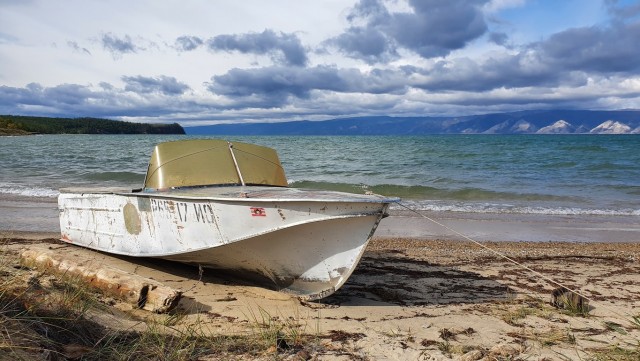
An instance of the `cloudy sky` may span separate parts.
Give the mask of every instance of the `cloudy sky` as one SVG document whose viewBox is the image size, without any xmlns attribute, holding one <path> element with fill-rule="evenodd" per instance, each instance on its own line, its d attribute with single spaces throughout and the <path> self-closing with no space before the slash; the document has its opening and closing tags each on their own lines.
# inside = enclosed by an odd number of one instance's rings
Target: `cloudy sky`
<svg viewBox="0 0 640 361">
<path fill-rule="evenodd" d="M 0 0 L 0 114 L 80 117 L 87 116 L 148 122 L 178 122 L 184 125 L 305 119 L 318 120 L 346 116 L 379 115 L 405 116 L 434 115 L 465 115 L 539 108 L 588 109 L 640 109 L 640 1 L 604 0 L 140 0 Z"/>
</svg>

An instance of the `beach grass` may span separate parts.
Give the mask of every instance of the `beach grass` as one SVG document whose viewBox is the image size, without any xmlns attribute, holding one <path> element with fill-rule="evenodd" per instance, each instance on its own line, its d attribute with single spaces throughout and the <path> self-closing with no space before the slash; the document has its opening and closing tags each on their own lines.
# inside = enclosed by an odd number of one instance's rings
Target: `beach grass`
<svg viewBox="0 0 640 361">
<path fill-rule="evenodd" d="M 640 345 L 634 348 L 633 347 L 627 348 L 616 345 L 613 345 L 605 348 L 595 349 L 590 350 L 591 360 L 596 361 L 635 361 L 640 360 Z"/>
<path fill-rule="evenodd" d="M 25 268 L 15 263 L 16 256 L 0 251 L 0 359 L 29 360 L 42 357 L 47 359 L 118 360 L 192 360 L 209 357 L 228 359 L 248 357 L 252 359 L 271 358 L 280 353 L 294 353 L 308 346 L 317 351 L 321 346 L 317 331 L 307 332 L 308 327 L 307 318 L 298 316 L 282 317 L 269 315 L 264 309 L 249 311 L 253 320 L 249 326 L 250 332 L 222 332 L 211 330 L 204 319 L 185 321 L 185 313 L 175 312 L 165 315 L 154 315 L 139 321 L 133 316 L 123 316 L 134 326 L 126 327 L 116 326 L 124 320 L 117 318 L 108 304 L 109 300 L 81 280 L 70 277 L 49 275 Z"/>
<path fill-rule="evenodd" d="M 0 354 L 16 359 L 33 359 L 35 355 L 48 355 L 52 358 L 94 360 L 192 360 L 207 356 L 216 355 L 226 358 L 243 355 L 256 358 L 289 350 L 299 349 L 311 339 L 302 333 L 298 320 L 281 321 L 262 312 L 251 327 L 257 332 L 243 333 L 217 334 L 208 329 L 206 322 L 181 322 L 182 316 L 175 314 L 139 322 L 136 330 L 112 328 L 106 327 L 95 320 L 95 313 L 108 311 L 100 301 L 98 294 L 71 281 L 54 279 L 56 286 L 52 288 L 38 285 L 34 280 L 26 287 L 14 279 L 3 277 L 0 287 L 0 321 L 2 328 L 0 335 Z"/>
</svg>

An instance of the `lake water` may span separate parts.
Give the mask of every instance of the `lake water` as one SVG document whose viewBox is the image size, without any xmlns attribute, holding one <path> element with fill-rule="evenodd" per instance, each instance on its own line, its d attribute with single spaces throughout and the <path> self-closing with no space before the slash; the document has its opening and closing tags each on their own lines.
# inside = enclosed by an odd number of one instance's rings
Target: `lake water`
<svg viewBox="0 0 640 361">
<path fill-rule="evenodd" d="M 276 148 L 292 187 L 317 188 L 362 193 L 366 191 L 402 198 L 405 205 L 421 211 L 484 215 L 597 216 L 624 217 L 627 224 L 640 218 L 640 135 L 434 135 L 410 137 L 278 136 L 260 137 L 228 137 L 227 140 L 254 143 Z M 60 187 L 87 186 L 125 186 L 134 188 L 141 187 L 152 147 L 160 141 L 194 138 L 189 136 L 118 135 L 44 135 L 20 137 L 0 137 L 0 198 L 54 200 Z"/>
</svg>

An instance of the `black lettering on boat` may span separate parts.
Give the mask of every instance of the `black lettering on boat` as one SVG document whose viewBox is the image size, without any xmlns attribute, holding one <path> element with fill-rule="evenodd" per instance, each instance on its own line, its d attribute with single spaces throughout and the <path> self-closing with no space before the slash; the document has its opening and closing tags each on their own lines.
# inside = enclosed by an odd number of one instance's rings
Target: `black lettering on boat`
<svg viewBox="0 0 640 361">
<path fill-rule="evenodd" d="M 176 211 L 176 207 L 178 211 L 178 218 L 181 220 L 186 220 L 186 207 L 186 203 L 183 208 L 185 211 L 181 213 L 180 206 L 181 208 L 181 202 L 176 202 L 169 200 L 163 200 L 151 199 L 151 210 L 158 216 L 167 219 L 171 219 L 175 217 Z"/>
<path fill-rule="evenodd" d="M 188 204 L 183 202 L 176 202 L 176 206 L 178 214 L 178 217 L 180 221 L 185 222 L 187 221 L 187 216 Z"/>
<path fill-rule="evenodd" d="M 201 221 L 202 213 L 201 205 L 197 204 L 194 203 L 193 205 L 195 213 L 196 219 L 196 221 L 200 222 Z"/>
<path fill-rule="evenodd" d="M 193 207 L 195 213 L 196 221 L 203 223 L 213 223 L 215 222 L 214 218 L 214 214 L 212 206 L 208 204 L 195 204 L 194 202 Z"/>
<path fill-rule="evenodd" d="M 209 222 L 207 223 L 214 223 L 214 214 L 212 206 L 209 204 L 207 204 L 204 206 L 206 210 L 207 209 L 209 217 L 207 221 Z"/>
</svg>

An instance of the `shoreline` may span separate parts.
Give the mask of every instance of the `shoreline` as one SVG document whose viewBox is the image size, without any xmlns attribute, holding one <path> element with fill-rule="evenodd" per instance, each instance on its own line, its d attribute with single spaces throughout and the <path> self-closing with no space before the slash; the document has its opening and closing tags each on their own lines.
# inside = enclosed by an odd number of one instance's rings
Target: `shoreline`
<svg viewBox="0 0 640 361">
<path fill-rule="evenodd" d="M 572 242 L 588 242 L 623 243 L 640 242 L 640 216 L 576 215 L 567 215 L 470 213 L 446 211 L 421 211 L 420 216 L 413 212 L 392 210 L 390 216 L 382 220 L 374 235 L 377 239 L 397 237 L 429 240 L 442 239 L 465 239 L 460 234 L 477 241 L 498 241 L 547 242 L 551 241 Z M 0 194 L 0 231 L 59 233 L 59 223 L 56 198 L 48 197 L 28 197 L 17 195 Z"/>
</svg>

